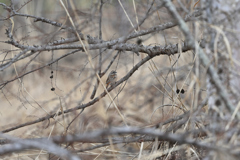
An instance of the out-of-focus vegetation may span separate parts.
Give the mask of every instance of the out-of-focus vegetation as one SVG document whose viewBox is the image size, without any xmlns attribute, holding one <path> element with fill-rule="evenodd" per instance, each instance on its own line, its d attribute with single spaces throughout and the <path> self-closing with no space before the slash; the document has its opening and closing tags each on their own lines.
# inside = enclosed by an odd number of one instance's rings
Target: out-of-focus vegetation
<svg viewBox="0 0 240 160">
<path fill-rule="evenodd" d="M 3 158 L 18 159 L 75 159 L 183 159 L 238 159 L 239 141 L 239 74 L 239 14 L 240 6 L 238 1 L 213 1 L 201 0 L 197 1 L 181 0 L 173 1 L 172 5 L 185 22 L 190 30 L 186 33 L 182 32 L 182 27 L 165 1 L 131 0 L 127 1 L 113 0 L 100 0 L 62 1 L 32 1 L 0 1 L 1 22 L 0 27 L 0 71 L 1 104 L 0 111 L 0 122 L 1 140 L 0 153 Z M 113 70 L 117 71 L 117 82 L 108 88 L 109 95 L 106 92 L 105 83 L 109 73 Z M 198 44 L 191 46 L 185 34 L 191 35 Z M 22 141 L 16 141 L 13 137 L 18 137 Z M 46 140 L 51 136 L 51 141 Z"/>
</svg>

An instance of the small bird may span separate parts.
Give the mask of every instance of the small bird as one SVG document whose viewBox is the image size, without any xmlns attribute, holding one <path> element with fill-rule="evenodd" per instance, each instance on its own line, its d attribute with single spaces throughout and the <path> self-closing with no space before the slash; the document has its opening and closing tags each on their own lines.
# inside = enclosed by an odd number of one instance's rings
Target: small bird
<svg viewBox="0 0 240 160">
<path fill-rule="evenodd" d="M 108 88 L 109 84 L 111 86 L 116 82 L 117 78 L 117 72 L 113 70 L 109 73 L 107 80 L 106 81 L 106 88 Z"/>
</svg>

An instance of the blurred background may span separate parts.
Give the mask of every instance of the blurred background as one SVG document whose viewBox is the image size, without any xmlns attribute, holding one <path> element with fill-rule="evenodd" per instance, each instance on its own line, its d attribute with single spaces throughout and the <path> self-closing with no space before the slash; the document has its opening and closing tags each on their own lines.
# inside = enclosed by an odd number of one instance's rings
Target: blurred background
<svg viewBox="0 0 240 160">
<path fill-rule="evenodd" d="M 89 50 L 95 68 L 92 68 L 85 52 L 79 51 L 69 54 L 77 49 L 72 49 L 60 49 L 37 52 L 33 54 L 29 52 L 25 53 L 25 57 L 0 72 L 1 95 L 0 120 L 0 131 L 37 120 L 42 117 L 79 106 L 92 101 L 90 97 L 97 83 L 96 74 L 100 67 L 102 72 L 109 67 L 110 61 L 115 60 L 101 79 L 105 84 L 108 74 L 113 70 L 117 70 L 118 80 L 124 77 L 132 68 L 146 57 L 146 52 L 137 54 L 131 51 L 119 51 L 111 49 Z M 208 90 L 207 68 L 202 65 L 195 51 L 190 50 L 169 56 L 165 55 L 156 56 L 138 68 L 130 78 L 112 90 L 110 94 L 114 99 L 115 103 L 129 126 L 146 127 L 156 127 L 166 132 L 175 123 L 169 123 L 163 126 L 159 126 L 160 123 L 177 116 L 196 109 L 201 106 L 196 118 L 190 118 L 185 126 L 173 128 L 168 132 L 183 133 L 187 130 L 192 130 L 205 125 L 211 116 L 208 112 L 208 103 L 201 104 L 211 95 L 217 94 Z M 209 9 L 206 1 L 177 0 L 173 2 L 182 18 L 197 10 L 202 10 L 202 15 L 187 23 L 196 41 L 206 40 L 206 46 L 205 51 L 221 77 L 224 73 L 223 84 L 230 88 L 239 89 L 238 53 L 239 45 L 239 19 L 238 12 L 240 7 L 238 1 L 226 1 L 211 2 Z M 100 39 L 99 26 L 101 20 L 102 40 L 109 41 L 135 33 L 131 24 L 135 25 L 145 18 L 144 22 L 135 31 L 147 30 L 153 27 L 175 21 L 165 7 L 161 7 L 161 1 L 135 0 L 121 0 L 121 4 L 116 0 L 80 0 L 63 1 L 79 33 Z M 12 34 L 16 42 L 26 46 L 45 46 L 57 41 L 76 37 L 75 31 L 71 30 L 72 25 L 65 11 L 59 1 L 12 0 L 12 6 L 20 15 L 12 15 L 13 27 Z M 21 138 L 37 138 L 58 135 L 83 133 L 110 127 L 125 126 L 124 122 L 107 95 L 83 110 L 80 109 L 42 121 L 6 133 Z M 177 26 L 157 32 L 152 32 L 137 38 L 130 39 L 126 43 L 149 46 L 166 46 L 181 43 L 186 39 Z M 23 50 L 5 42 L 9 39 L 5 30 L 11 26 L 11 20 L 2 20 L 11 14 L 1 6 L 0 11 L 1 15 L 0 28 L 0 58 L 3 64 L 9 61 Z M 114 146 L 116 153 L 107 150 L 99 159 L 134 159 L 140 148 L 140 143 L 120 144 Z M 17 159 L 35 159 L 40 150 L 30 150 L 19 154 L 9 154 L 4 158 Z M 93 159 L 101 153 L 101 148 L 88 152 L 77 152 L 84 159 Z M 41 21 L 34 22 L 35 17 L 41 17 L 45 19 L 63 24 L 64 29 Z M 72 149 L 77 150 L 96 145 L 95 144 L 75 142 Z M 145 142 L 144 147 L 144 156 L 149 155 L 154 142 Z M 237 104 L 239 91 L 232 93 L 230 98 Z M 38 159 L 50 159 L 48 152 L 42 152 Z M 104 92 L 103 86 L 99 84 L 95 97 Z M 75 41 L 67 45 L 79 45 L 80 41 Z M 11 1 L 0 1 L 9 7 Z M 99 60 L 100 52 L 102 57 L 102 65 L 99 67 Z M 229 46 L 231 50 L 231 57 L 229 53 Z M 47 64 L 55 60 L 54 64 Z M 220 67 L 225 72 L 221 72 Z M 62 56 L 66 56 L 58 60 Z"/>
</svg>

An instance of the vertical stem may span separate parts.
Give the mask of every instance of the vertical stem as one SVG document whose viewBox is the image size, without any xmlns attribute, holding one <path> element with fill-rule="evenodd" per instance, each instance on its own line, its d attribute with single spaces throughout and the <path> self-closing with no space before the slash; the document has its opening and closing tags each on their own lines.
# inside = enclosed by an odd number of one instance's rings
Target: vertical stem
<svg viewBox="0 0 240 160">
<path fill-rule="evenodd" d="M 102 13 L 103 3 L 104 5 L 103 0 L 101 0 L 100 8 L 99 13 L 100 11 L 99 22 L 99 39 L 102 40 Z M 100 47 L 99 52 L 99 69 L 98 67 L 99 71 L 100 72 L 98 72 L 100 76 L 101 72 L 102 60 L 102 50 Z"/>
</svg>

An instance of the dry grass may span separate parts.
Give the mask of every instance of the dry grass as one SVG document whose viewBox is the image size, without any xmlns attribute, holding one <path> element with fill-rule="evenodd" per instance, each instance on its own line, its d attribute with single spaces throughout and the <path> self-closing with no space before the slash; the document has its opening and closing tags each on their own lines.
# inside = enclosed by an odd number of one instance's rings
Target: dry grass
<svg viewBox="0 0 240 160">
<path fill-rule="evenodd" d="M 187 23 L 196 40 L 205 41 L 204 51 L 211 61 L 210 65 L 214 66 L 222 86 L 229 95 L 229 101 L 233 105 L 234 113 L 228 110 L 213 82 L 208 73 L 208 67 L 204 66 L 196 51 L 189 49 L 183 52 L 180 47 L 178 52 L 171 55 L 154 56 L 135 70 L 131 70 L 149 55 L 143 52 L 139 52 L 139 56 L 132 51 L 118 50 L 102 48 L 102 58 L 101 73 L 107 68 L 115 55 L 120 52 L 105 75 L 100 78 L 104 84 L 108 74 L 111 70 L 117 70 L 119 81 L 132 72 L 127 79 L 108 91 L 114 102 L 106 95 L 100 96 L 106 91 L 100 82 L 95 96 L 95 100 L 90 98 L 96 84 L 97 78 L 95 73 L 99 73 L 99 59 L 100 55 L 98 49 L 88 49 L 71 54 L 50 65 L 47 64 L 77 49 L 52 49 L 40 51 L 32 50 L 33 54 L 22 59 L 2 70 L 0 77 L 1 90 L 0 129 L 5 135 L 1 134 L 2 139 L 16 140 L 4 136 L 9 135 L 27 140 L 51 137 L 53 142 L 57 143 L 60 147 L 83 159 L 224 159 L 237 159 L 239 147 L 238 103 L 239 99 L 238 61 L 236 53 L 237 46 L 232 39 L 240 37 L 225 32 L 229 27 L 226 21 L 222 20 L 222 15 L 212 24 L 205 23 L 204 14 L 195 20 Z M 63 24 L 64 29 L 41 21 L 33 22 L 34 18 L 23 16 L 13 16 L 14 27 L 11 33 L 18 44 L 29 46 L 43 46 L 55 41 L 76 37 L 77 33 L 69 28 L 74 24 L 83 35 L 99 38 L 100 1 L 92 1 L 70 2 L 71 7 L 64 5 L 69 10 L 69 17 L 66 14 L 59 0 L 55 2 L 48 1 L 19 1 L 15 5 L 15 9 L 20 13 L 46 18 Z M 102 10 L 102 38 L 105 42 L 135 33 L 130 23 L 136 24 L 136 14 L 139 22 L 144 18 L 151 4 L 144 1 L 135 1 L 123 2 L 122 8 L 117 0 L 104 3 Z M 158 32 L 154 32 L 135 38 L 129 39 L 126 43 L 135 45 L 140 38 L 144 47 L 153 46 L 165 46 L 175 44 L 181 44 L 185 39 L 180 29 L 175 26 Z M 32 146 L 3 155 L 3 147 L 12 143 L 0 146 L 1 159 L 56 159 L 61 158 L 70 159 L 41 146 Z M 165 8 L 160 8 L 150 15 L 138 29 L 146 31 L 152 27 L 170 22 L 176 23 Z M 22 51 L 21 47 L 1 43 L 1 52 L 0 57 L 3 64 Z M 9 40 L 4 32 L 11 25 L 11 20 L 4 20 L 0 29 L 1 42 Z M 188 9 L 196 10 L 193 3 L 182 1 L 183 5 Z M 187 15 L 180 6 L 180 3 L 174 2 L 181 16 Z M 80 41 L 76 39 L 74 42 L 61 44 L 62 45 L 81 45 Z M 55 137 L 77 135 L 73 140 Z M 155 2 L 150 12 L 159 6 L 159 2 Z M 7 11 L 1 8 L 2 16 L 7 16 Z M 198 3 L 198 8 L 205 6 L 202 1 Z M 231 19 L 235 20 L 240 17 L 232 15 Z M 214 46 L 208 46 L 213 38 Z M 68 20 L 70 16 L 73 20 L 73 24 Z M 135 12 L 133 2 L 137 5 Z M 214 12 L 211 18 L 216 18 Z M 52 143 L 48 146 L 53 149 Z M 86 44 L 87 40 L 81 40 Z M 24 54 L 30 54 L 31 50 Z M 42 144 L 48 143 L 43 140 Z M 68 112 L 62 114 L 63 110 Z M 40 118 L 48 117 L 44 120 Z M 16 126 L 21 127 L 12 129 Z"/>
</svg>

